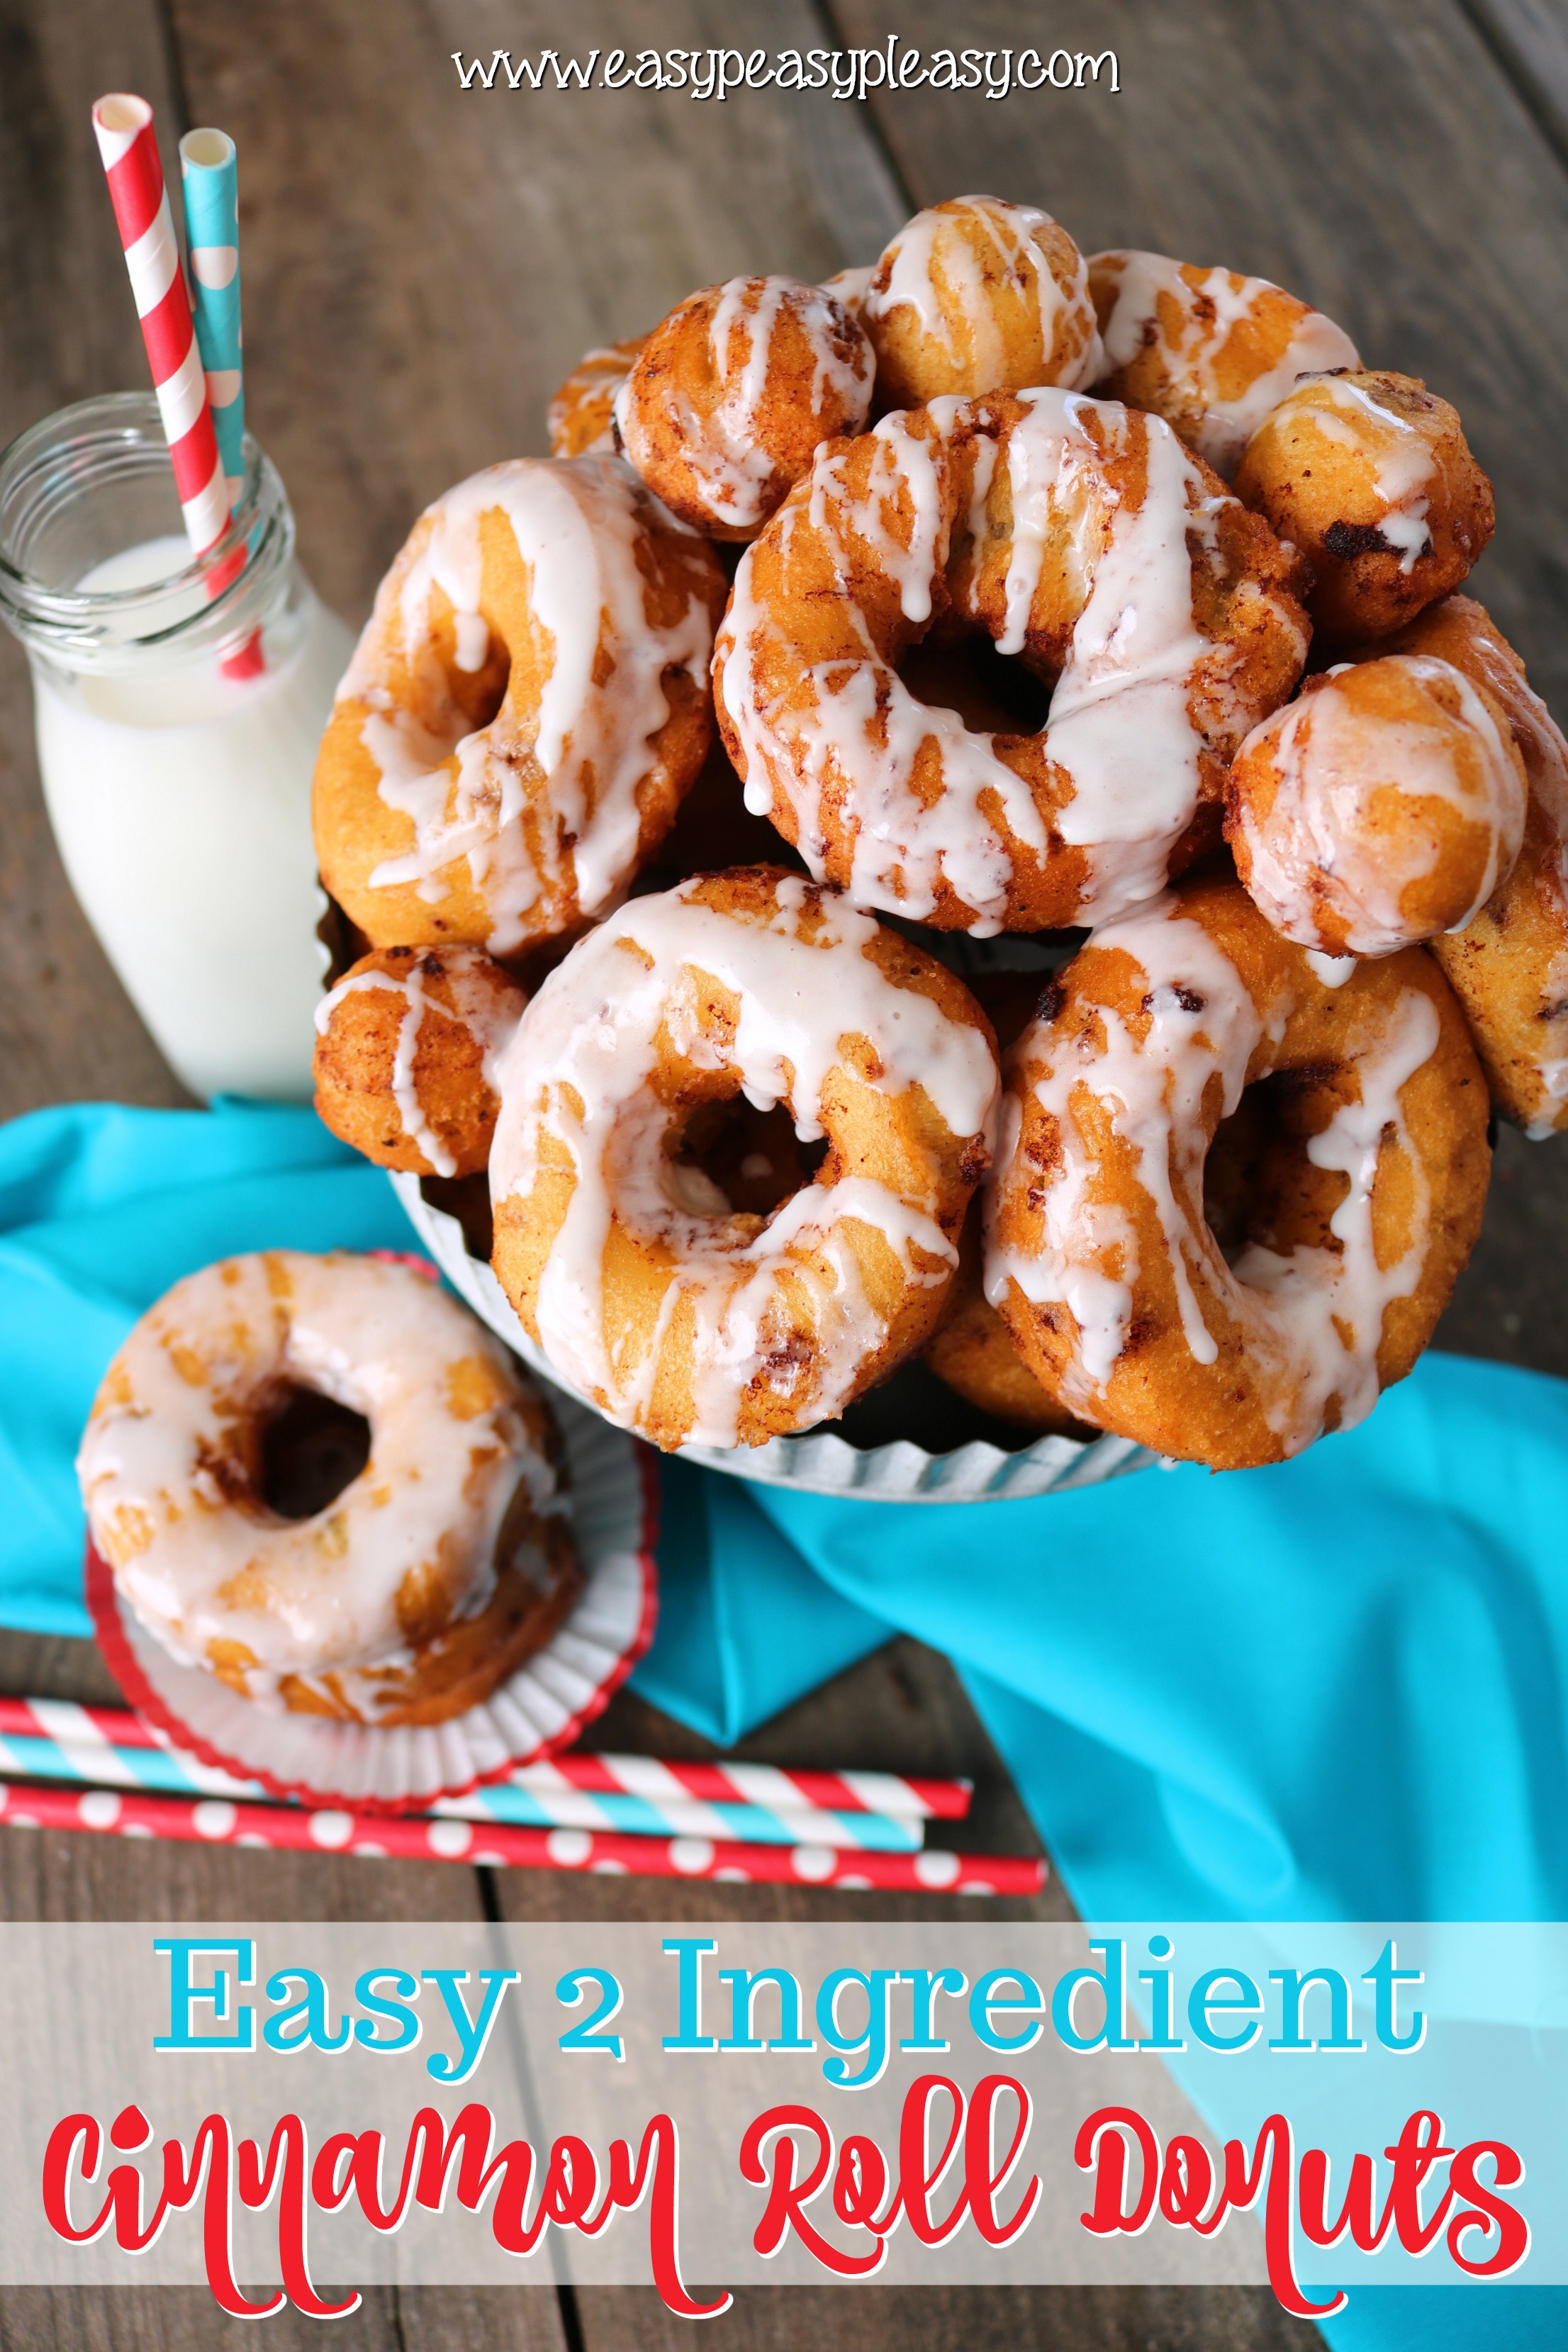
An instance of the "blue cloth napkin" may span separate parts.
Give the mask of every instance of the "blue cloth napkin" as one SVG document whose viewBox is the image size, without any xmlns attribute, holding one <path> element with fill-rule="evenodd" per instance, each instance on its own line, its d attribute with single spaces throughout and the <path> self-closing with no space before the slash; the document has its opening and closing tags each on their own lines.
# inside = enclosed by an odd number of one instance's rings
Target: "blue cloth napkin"
<svg viewBox="0 0 1568 2352">
<path fill-rule="evenodd" d="M 1216 1477 L 1185 1466 L 1051 1498 L 966 1507 L 876 1505 L 782 1492 L 664 1464 L 659 1633 L 633 1683 L 646 1696 L 725 1745 L 903 1628 L 953 1657 L 1079 1908 L 1089 1917 L 1517 1919 L 1568 1917 L 1568 1386 L 1506 1367 L 1429 1356 L 1364 1425 L 1276 1470 Z M 206 1113 L 79 1106 L 29 1114 L 0 1130 L 0 1623 L 83 1633 L 82 1527 L 71 1464 L 81 1424 L 107 1361 L 138 1314 L 178 1276 L 226 1253 L 265 1246 L 408 1247 L 412 1235 L 388 1185 L 301 1109 L 221 1101 Z M 1568 2295 L 1521 2289 L 1362 2291 L 1325 2330 L 1337 2352 L 1558 2344 L 1568 2336 Z"/>
</svg>

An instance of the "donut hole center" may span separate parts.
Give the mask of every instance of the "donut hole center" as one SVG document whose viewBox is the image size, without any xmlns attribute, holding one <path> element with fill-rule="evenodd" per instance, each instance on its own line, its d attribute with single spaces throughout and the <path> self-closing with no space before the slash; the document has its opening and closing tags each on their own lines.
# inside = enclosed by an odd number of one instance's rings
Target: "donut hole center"
<svg viewBox="0 0 1568 2352">
<path fill-rule="evenodd" d="M 896 666 L 898 675 L 912 695 L 925 706 L 952 710 L 971 731 L 1008 735 L 1035 735 L 1046 728 L 1053 689 L 1021 661 L 1000 652 L 988 634 L 974 629 L 958 636 L 929 637 L 909 648 Z"/>
<path fill-rule="evenodd" d="M 291 1522 L 313 1517 L 327 1507 L 363 1473 L 371 1454 L 371 1429 L 365 1417 L 326 1395 L 303 1386 L 289 1385 L 279 1392 L 259 1433 L 257 1487 L 263 1504 L 278 1517 Z"/>
<path fill-rule="evenodd" d="M 1328 1064 L 1281 1069 L 1247 1088 L 1235 1113 L 1220 1123 L 1209 1149 L 1204 1173 L 1204 1213 L 1222 1254 L 1231 1264 L 1249 1246 L 1261 1245 L 1286 1256 L 1300 1246 L 1339 1249 L 1330 1221 L 1351 1189 L 1343 1171 L 1317 1167 L 1308 1159 L 1307 1142 L 1326 1126 L 1342 1101 L 1340 1066 Z"/>
<path fill-rule="evenodd" d="M 448 607 L 432 619 L 432 636 L 437 675 L 429 676 L 424 698 L 416 696 L 416 715 L 434 740 L 447 743 L 446 757 L 468 734 L 489 726 L 500 713 L 507 695 L 511 667 L 510 649 L 490 623 L 480 615 L 457 612 Z M 427 708 L 417 709 L 422 698 Z"/>
<path fill-rule="evenodd" d="M 812 1180 L 829 1149 L 826 1139 L 805 1143 L 796 1136 L 792 1115 L 784 1104 L 761 1111 L 739 1093 L 723 1099 L 705 1102 L 689 1113 L 669 1150 L 672 1177 L 687 1208 L 718 1217 L 737 1213 L 765 1217 Z"/>
</svg>

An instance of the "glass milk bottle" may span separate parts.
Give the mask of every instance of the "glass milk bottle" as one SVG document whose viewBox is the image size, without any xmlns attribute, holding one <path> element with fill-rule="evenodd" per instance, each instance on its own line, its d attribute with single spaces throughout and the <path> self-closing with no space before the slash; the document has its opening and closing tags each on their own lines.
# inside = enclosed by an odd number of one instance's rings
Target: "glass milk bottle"
<svg viewBox="0 0 1568 2352">
<path fill-rule="evenodd" d="M 324 959 L 315 930 L 324 903 L 317 881 L 309 806 L 315 753 L 353 636 L 316 598 L 295 562 L 293 518 L 278 473 L 247 435 L 243 490 L 224 541 L 197 562 L 184 536 L 165 439 L 153 396 L 123 393 L 80 403 L 29 429 L 0 455 L 0 614 L 26 646 L 32 667 L 39 764 L 50 819 L 70 884 L 133 1003 L 177 1075 L 193 1093 L 306 1098 Z"/>
</svg>

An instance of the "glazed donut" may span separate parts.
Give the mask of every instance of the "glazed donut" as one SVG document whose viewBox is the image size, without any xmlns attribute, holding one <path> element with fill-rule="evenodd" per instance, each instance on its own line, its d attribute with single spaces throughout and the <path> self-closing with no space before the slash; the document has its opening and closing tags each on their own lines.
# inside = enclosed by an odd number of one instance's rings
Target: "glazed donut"
<svg viewBox="0 0 1568 2352">
<path fill-rule="evenodd" d="M 1101 362 L 1085 259 L 1068 232 L 1043 211 L 983 195 L 950 199 L 919 213 L 890 241 L 879 259 L 860 304 L 858 317 L 876 352 L 878 395 L 891 407 L 913 407 L 942 395 L 967 397 L 1053 384 L 1073 389 L 1091 381 Z"/>
<path fill-rule="evenodd" d="M 475 943 L 504 956 L 574 929 L 612 905 L 664 833 L 705 754 L 711 730 L 704 671 L 724 586 L 713 551 L 668 516 L 619 459 L 511 460 L 473 476 L 425 512 L 386 577 L 336 699 L 317 761 L 312 814 L 322 883 L 374 947 Z"/>
<path fill-rule="evenodd" d="M 381 1167 L 447 1178 L 469 1175 L 486 1167 L 499 1105 L 494 1076 L 499 1054 L 512 1034 L 527 999 L 525 990 L 481 950 L 468 947 L 376 950 L 360 960 L 322 1000 L 316 1012 L 315 1108 L 329 1129 Z"/>
<path fill-rule="evenodd" d="M 1377 638 L 1393 632 L 1465 578 L 1489 541 L 1495 519 L 1491 485 L 1470 453 L 1457 411 L 1415 379 L 1390 373 L 1362 372 L 1309 377 L 1276 405 L 1250 439 L 1235 472 L 1236 493 L 1305 555 L 1317 583 L 1307 602 L 1314 623 L 1336 639 Z"/>
<path fill-rule="evenodd" d="M 1294 688 L 1309 645 L 1296 561 L 1158 418 L 1056 388 L 892 415 L 854 443 L 829 446 L 741 563 L 714 660 L 721 730 L 752 807 L 797 846 L 814 876 L 846 890 L 857 904 L 980 935 L 1058 927 L 1113 913 L 1156 893 L 1170 871 L 1217 839 L 1225 774 L 1242 737 Z M 899 672 L 912 646 L 969 630 L 1055 688 L 1047 731 L 977 733 L 952 709 L 919 702 Z"/>
<path fill-rule="evenodd" d="M 578 944 L 533 997 L 501 1066 L 502 1110 L 490 1160 L 497 1276 L 521 1320 L 557 1371 L 612 1419 L 660 1444 L 753 1445 L 831 1418 L 924 1342 L 945 1302 L 967 1202 L 987 1162 L 997 1079 L 990 1024 L 961 983 L 931 958 L 810 883 L 773 868 L 746 868 L 690 879 L 670 893 L 638 898 Z M 703 1112 L 743 1096 L 753 1108 L 786 1105 L 799 1137 L 828 1141 L 816 1176 L 765 1215 L 741 1212 L 689 1149 L 689 1129 Z"/>
<path fill-rule="evenodd" d="M 1433 656 L 1401 653 L 1333 669 L 1306 681 L 1299 698 L 1255 729 L 1237 754 L 1227 791 L 1226 830 L 1241 880 L 1274 927 L 1296 943 L 1331 957 L 1384 955 L 1467 925 L 1514 866 L 1522 836 L 1527 791 L 1524 767 L 1501 709 L 1487 688 Z"/>
<path fill-rule="evenodd" d="M 1489 1168 L 1486 1087 L 1458 1006 L 1433 960 L 1420 949 L 1354 967 L 1337 988 L 1321 981 L 1304 951 L 1281 940 L 1231 877 L 1197 878 L 1092 938 L 1008 1058 L 997 1167 L 988 1207 L 986 1290 L 1041 1381 L 1084 1420 L 1173 1456 L 1228 1469 L 1275 1462 L 1365 1416 L 1382 1389 L 1408 1372 L 1427 1340 L 1479 1230 Z M 1229 1232 L 1215 1231 L 1205 1171 L 1215 1129 L 1240 1111 L 1258 1120 L 1240 1220 Z"/>
<path fill-rule="evenodd" d="M 587 352 L 551 400 L 547 413 L 547 425 L 552 456 L 561 458 L 616 454 L 612 424 L 615 399 L 648 338 L 640 336 Z"/>
<path fill-rule="evenodd" d="M 1105 365 L 1095 384 L 1096 393 L 1160 415 L 1221 477 L 1229 479 L 1253 431 L 1305 373 L 1361 368 L 1351 339 L 1331 320 L 1268 281 L 1222 268 L 1202 268 L 1142 250 L 1112 249 L 1089 257 L 1089 286 L 1104 348 Z"/>
<path fill-rule="evenodd" d="M 89 1419 L 77 1466 L 93 1540 L 135 1617 L 176 1659 L 211 1671 L 241 1695 L 296 1710 L 386 1725 L 436 1723 L 477 1704 L 556 1630 L 580 1586 L 545 1406 L 498 1342 L 456 1301 L 408 1266 L 360 1257 L 278 1251 L 224 1260 L 180 1281 L 140 1319 L 110 1367 Z M 297 1519 L 280 1516 L 267 1494 L 267 1431 L 300 1390 L 328 1398 L 369 1422 L 371 1451 L 363 1469 L 326 1507 Z"/>
<path fill-rule="evenodd" d="M 615 400 L 615 423 L 626 454 L 653 493 L 691 528 L 724 541 L 752 539 L 810 465 L 815 449 L 826 438 L 861 431 L 868 412 L 876 365 L 865 337 L 849 312 L 825 289 L 789 277 L 738 278 L 689 296 L 648 337 Z"/>
<path fill-rule="evenodd" d="M 1486 904 L 1462 929 L 1433 941 L 1433 952 L 1460 999 L 1499 1111 L 1537 1140 L 1568 1125 L 1568 744 L 1526 678 L 1522 662 L 1481 605 L 1458 594 L 1429 608 L 1394 642 L 1402 652 L 1443 659 L 1463 672 L 1500 707 L 1524 765 L 1530 787 L 1521 852 L 1510 871 Z"/>
</svg>

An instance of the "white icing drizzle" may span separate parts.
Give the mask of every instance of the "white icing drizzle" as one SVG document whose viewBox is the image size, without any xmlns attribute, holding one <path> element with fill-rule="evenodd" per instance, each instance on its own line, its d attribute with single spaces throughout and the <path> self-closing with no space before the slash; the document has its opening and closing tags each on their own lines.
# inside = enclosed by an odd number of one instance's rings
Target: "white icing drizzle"
<svg viewBox="0 0 1568 2352">
<path fill-rule="evenodd" d="M 995 316 L 981 260 L 987 248 L 1005 278 L 1021 286 L 1032 271 L 1039 315 L 1043 381 L 1075 388 L 1094 380 L 1102 360 L 1088 289 L 1088 265 L 1074 247 L 1077 267 L 1070 285 L 1058 283 L 1037 233 L 1057 226 L 1051 216 L 1037 208 L 973 194 L 917 214 L 890 242 L 872 276 L 889 268 L 885 287 L 869 286 L 861 299 L 861 316 L 876 323 L 902 307 L 912 310 L 923 334 L 936 341 L 950 362 L 966 362 L 975 394 L 1004 388 L 1007 349 Z M 1065 313 L 1079 332 L 1058 373 L 1051 368 L 1058 325 Z"/>
<path fill-rule="evenodd" d="M 697 1023 L 697 974 L 707 974 L 741 1001 L 731 1061 L 747 1100 L 763 1109 L 786 1100 L 803 1139 L 822 1135 L 823 1090 L 847 1037 L 865 1037 L 874 1052 L 875 1088 L 894 1096 L 919 1083 L 954 1135 L 990 1137 L 997 1084 L 994 1057 L 982 1033 L 949 1019 L 930 998 L 892 983 L 865 952 L 879 927 L 840 900 L 784 877 L 767 920 L 739 919 L 696 902 L 693 884 L 637 901 L 578 945 L 532 999 L 500 1068 L 502 1108 L 489 1165 L 494 1201 L 530 1195 L 542 1163 L 567 1153 L 574 1189 L 537 1288 L 538 1339 L 552 1365 L 626 1427 L 646 1421 L 671 1321 L 683 1310 L 693 1319 L 691 1442 L 733 1446 L 743 1396 L 758 1383 L 798 1404 L 803 1423 L 837 1415 L 888 1329 L 858 1273 L 856 1225 L 879 1233 L 910 1284 L 944 1281 L 957 1256 L 934 1217 L 934 1198 L 907 1198 L 865 1176 L 803 1186 L 754 1234 L 750 1221 L 733 1221 L 710 1180 L 674 1165 L 666 1148 L 672 1115 L 651 1084 L 656 1066 L 670 1051 L 714 1069 L 721 1056 Z M 652 1339 L 637 1357 L 606 1327 L 602 1262 L 612 1222 L 668 1251 L 671 1272 Z M 810 1349 L 790 1343 L 803 1321 L 802 1300 Z"/>
<path fill-rule="evenodd" d="M 447 898 L 446 870 L 463 858 L 486 905 L 491 951 L 505 955 L 548 924 L 529 919 L 543 897 L 592 915 L 608 907 L 635 870 L 641 827 L 637 792 L 651 767 L 650 742 L 669 715 L 663 675 L 678 667 L 701 681 L 711 642 L 708 609 L 694 593 L 677 623 L 658 629 L 649 625 L 636 551 L 647 529 L 647 495 L 631 468 L 614 457 L 506 461 L 468 479 L 426 512 L 430 528 L 411 561 L 393 568 L 338 693 L 367 704 L 361 740 L 378 769 L 380 797 L 411 822 L 414 847 L 374 868 L 372 888 L 413 885 L 428 904 Z M 531 579 L 530 612 L 550 651 L 536 716 L 504 709 L 489 726 L 444 740 L 428 732 L 389 690 L 389 656 L 395 647 L 433 701 L 445 697 L 430 648 L 431 594 L 439 587 L 458 614 L 459 666 L 481 664 L 481 517 L 493 510 L 504 514 Z M 607 681 L 595 682 L 595 667 L 605 652 L 615 664 Z"/>
<path fill-rule="evenodd" d="M 1261 299 L 1281 291 L 1269 281 L 1215 268 L 1203 272 L 1195 288 L 1183 275 L 1179 261 L 1132 248 L 1094 255 L 1088 265 L 1091 274 L 1115 275 L 1116 299 L 1102 328 L 1107 374 L 1129 365 L 1153 339 L 1177 396 L 1192 400 L 1203 412 L 1194 438 L 1198 453 L 1226 478 L 1231 478 L 1250 436 L 1303 374 L 1362 365 L 1348 334 L 1321 312 L 1308 309 L 1299 320 L 1275 365 L 1257 374 L 1239 394 L 1220 396 L 1216 365 L 1236 329 L 1249 321 Z M 1176 306 L 1180 323 L 1173 336 L 1161 312 L 1161 296 Z"/>
<path fill-rule="evenodd" d="M 822 289 L 786 276 L 731 278 L 720 287 L 709 325 L 710 353 L 721 394 L 712 411 L 700 415 L 664 376 L 651 398 L 679 420 L 684 461 L 714 520 L 738 530 L 755 530 L 768 519 L 782 497 L 779 468 L 763 439 L 763 401 L 780 373 L 773 348 L 780 323 L 787 314 L 806 338 L 813 367 L 808 406 L 826 435 L 858 432 L 868 412 L 876 366 L 870 348 L 851 320 L 853 354 L 847 360 L 838 347 L 844 336 L 843 307 Z M 616 395 L 615 415 L 627 456 L 641 472 L 653 461 L 657 445 L 644 397 L 629 376 Z"/>
<path fill-rule="evenodd" d="M 93 1536 L 138 1620 L 183 1663 L 211 1664 L 211 1645 L 240 1643 L 257 1664 L 244 1675 L 250 1696 L 267 1701 L 284 1675 L 355 1674 L 410 1662 L 396 1605 L 404 1583 L 446 1585 L 454 1621 L 479 1613 L 493 1593 L 495 1541 L 520 1483 L 526 1483 L 536 1508 L 557 1507 L 553 1471 L 531 1442 L 520 1404 L 526 1392 L 500 1344 L 453 1298 L 409 1269 L 363 1258 L 279 1252 L 223 1261 L 181 1281 L 141 1319 L 121 1350 L 88 1424 L 77 1466 Z M 315 1391 L 367 1417 L 373 1450 L 361 1475 L 314 1517 L 279 1521 L 258 1499 L 237 1498 L 214 1465 L 237 1460 L 236 1431 L 290 1384 Z M 374 1678 L 353 1687 L 363 1714 L 374 1707 Z"/>
<path fill-rule="evenodd" d="M 1488 856 L 1469 905 L 1450 929 L 1461 929 L 1487 902 L 1518 855 L 1526 809 L 1520 772 L 1487 704 L 1460 669 L 1430 655 L 1384 656 L 1425 684 L 1458 693 L 1461 709 L 1453 715 L 1433 700 L 1429 722 L 1386 718 L 1358 706 L 1352 695 L 1330 685 L 1301 698 L 1258 729 L 1242 747 L 1242 757 L 1266 748 L 1278 786 L 1266 819 L 1260 819 L 1250 793 L 1239 794 L 1237 814 L 1249 857 L 1248 892 L 1277 929 L 1300 943 L 1326 950 L 1319 918 L 1325 904 L 1343 921 L 1345 948 L 1354 957 L 1386 956 L 1429 935 L 1411 923 L 1404 906 L 1405 890 L 1432 873 L 1440 853 L 1439 838 L 1426 824 L 1414 820 L 1397 832 L 1368 824 L 1372 798 L 1390 786 L 1413 799 L 1438 802 L 1488 835 Z M 1330 679 L 1354 678 L 1354 666 L 1342 663 L 1326 673 Z"/>
<path fill-rule="evenodd" d="M 1388 509 L 1377 520 L 1376 529 L 1391 549 L 1401 551 L 1400 572 L 1407 575 L 1431 543 L 1429 488 L 1437 466 L 1435 448 L 1416 423 L 1378 402 L 1363 385 L 1336 374 L 1306 379 L 1347 415 L 1336 416 L 1313 398 L 1308 411 L 1313 427 L 1330 441 L 1355 451 L 1373 462 L 1374 493 Z"/>
<path fill-rule="evenodd" d="M 742 560 L 719 642 L 715 682 L 743 752 L 747 807 L 765 814 L 780 797 L 793 809 L 801 852 L 814 874 L 824 874 L 823 792 L 843 782 L 855 827 L 849 890 L 856 902 L 929 919 L 942 880 L 974 911 L 973 934 L 992 937 L 1003 928 L 1013 875 L 1012 853 L 981 795 L 994 796 L 1010 835 L 1043 859 L 1050 845 L 1047 822 L 1027 784 L 995 754 L 995 736 L 971 732 L 954 712 L 920 703 L 875 651 L 848 585 L 867 550 L 899 592 L 903 614 L 919 625 L 930 617 L 937 578 L 946 564 L 958 491 L 945 445 L 960 423 L 984 415 L 984 404 L 945 399 L 881 420 L 868 496 L 854 502 L 845 488 L 843 456 L 819 455 L 806 501 L 782 517 L 784 570 L 795 533 L 810 530 L 828 546 L 866 657 L 803 667 L 812 698 L 787 689 L 770 702 L 759 688 L 762 650 L 782 644 L 778 621 L 754 593 L 752 556 Z M 1052 819 L 1059 838 L 1090 852 L 1081 907 L 1102 919 L 1154 895 L 1200 798 L 1199 737 L 1190 712 L 1194 673 L 1205 661 L 1222 686 L 1227 649 L 1209 645 L 1194 625 L 1191 540 L 1212 549 L 1218 508 L 1180 441 L 1163 420 L 1051 387 L 1019 394 L 1026 413 L 1000 450 L 984 441 L 971 502 L 980 517 L 995 465 L 1005 467 L 1013 520 L 1003 653 L 1020 650 L 1050 534 L 1067 516 L 1087 582 L 1086 599 L 1051 705 L 1046 747 L 1072 786 Z M 1147 451 L 1146 492 L 1134 509 L 1114 488 L 1090 419 L 1115 452 L 1143 443 Z M 935 741 L 943 787 L 933 801 L 916 793 L 912 780 L 921 748 Z"/>
<path fill-rule="evenodd" d="M 318 1034 L 326 1034 L 337 1007 L 352 993 L 380 990 L 395 993 L 403 1003 L 391 1087 L 404 1134 L 423 1155 L 436 1174 L 450 1178 L 456 1171 L 456 1161 L 427 1121 L 418 1092 L 415 1068 L 419 1036 L 427 1006 L 442 1018 L 459 1021 L 479 1045 L 485 1083 L 496 1091 L 500 1055 L 515 1030 L 521 1008 L 521 991 L 516 996 L 500 988 L 488 958 L 473 949 L 458 947 L 434 951 L 453 999 L 449 1005 L 425 992 L 424 956 L 413 961 L 402 975 L 379 969 L 351 973 L 334 986 L 319 1003 L 314 1016 Z"/>
<path fill-rule="evenodd" d="M 1264 1023 L 1237 970 L 1208 933 L 1169 898 L 1096 933 L 1092 945 L 1128 953 L 1146 974 L 1149 1032 L 1141 1045 L 1113 1009 L 1094 1007 L 1104 1046 L 1090 1028 L 1068 1036 L 1038 1023 L 1014 1048 L 1015 1066 L 1033 1069 L 1031 1097 L 1055 1120 L 1061 1158 L 1044 1179 L 1018 1156 L 1023 1118 L 1016 1099 L 1007 1102 L 988 1220 L 985 1294 L 999 1307 L 1014 1282 L 1032 1304 L 1066 1306 L 1079 1327 L 1061 1393 L 1067 1404 L 1091 1417 L 1127 1345 L 1140 1272 L 1135 1228 L 1121 1206 L 1093 1198 L 1102 1175 L 1096 1148 L 1076 1115 L 1080 1090 L 1101 1107 L 1135 1155 L 1137 1181 L 1154 1211 L 1173 1270 L 1184 1340 L 1195 1365 L 1214 1364 L 1219 1352 L 1204 1301 L 1241 1330 L 1268 1423 L 1289 1455 L 1321 1434 L 1331 1399 L 1344 1428 L 1364 1417 L 1378 1395 L 1376 1358 L 1386 1305 L 1414 1290 L 1426 1255 L 1429 1191 L 1405 1129 L 1399 1090 L 1433 1053 L 1441 1032 L 1434 1003 L 1422 991 L 1402 990 L 1373 1045 L 1356 1057 L 1360 1101 L 1343 1106 L 1305 1148 L 1313 1165 L 1344 1172 L 1350 1188 L 1330 1222 L 1339 1250 L 1299 1248 L 1287 1256 L 1252 1244 L 1227 1265 L 1202 1215 L 1205 1095 L 1218 1078 L 1225 1118 L 1237 1109 L 1250 1074 L 1264 1075 L 1286 1025 L 1283 1010 Z M 1415 1173 L 1411 1243 L 1395 1264 L 1380 1269 L 1373 1248 L 1372 1203 L 1381 1151 L 1404 1150 Z M 1044 1220 L 1039 1244 L 1028 1252 L 996 1239 L 999 1209 L 1025 1192 Z"/>
<path fill-rule="evenodd" d="M 821 283 L 823 291 L 830 295 L 858 321 L 866 292 L 877 272 L 878 263 L 864 266 L 846 268 Z"/>
</svg>

